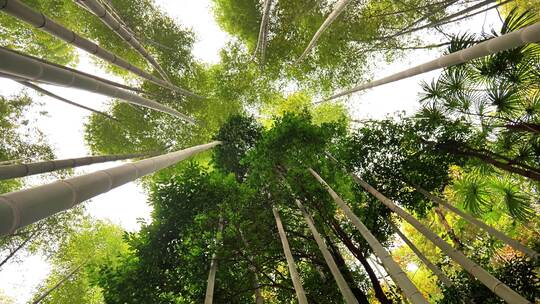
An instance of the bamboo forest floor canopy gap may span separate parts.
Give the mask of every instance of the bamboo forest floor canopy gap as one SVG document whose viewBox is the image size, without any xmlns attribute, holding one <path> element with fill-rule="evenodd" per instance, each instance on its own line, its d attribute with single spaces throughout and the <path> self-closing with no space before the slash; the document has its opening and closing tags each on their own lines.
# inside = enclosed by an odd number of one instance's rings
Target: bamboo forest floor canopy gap
<svg viewBox="0 0 540 304">
<path fill-rule="evenodd" d="M 1 99 L 0 196 L 0 271 L 31 253 L 45 257 L 52 267 L 49 275 L 27 296 L 32 303 L 197 303 L 377 303 L 532 303 L 540 300 L 538 222 L 539 145 L 540 23 L 535 5 L 524 1 L 443 1 L 427 5 L 421 1 L 289 1 L 213 0 L 213 12 L 219 26 L 234 38 L 221 49 L 219 64 L 200 64 L 193 55 L 194 34 L 158 9 L 153 1 L 80 0 L 45 3 L 14 0 L 0 0 L 1 24 L 0 73 L 48 96 L 91 112 L 84 124 L 84 141 L 93 156 L 59 159 L 35 120 L 24 117 L 39 106 L 26 91 Z M 338 103 L 319 103 L 385 84 L 390 87 L 407 78 L 440 68 L 439 76 L 420 83 L 417 110 L 377 120 L 354 120 L 346 107 Z M 145 189 L 151 213 L 136 232 L 126 232 L 116 224 L 89 216 L 94 203 L 80 204 L 137 179 Z M 368 83 L 376 55 L 392 63 L 412 49 L 440 48 L 447 49 L 436 60 Z M 130 82 L 134 73 L 143 79 L 137 85 L 128 86 L 66 67 L 78 58 L 74 46 L 96 56 L 94 64 Z M 84 105 L 88 100 L 81 95 L 76 102 L 36 86 L 46 84 L 106 95 L 111 99 L 103 112 Z M 497 10 L 503 25 L 475 33 L 452 33 L 458 22 Z M 76 167 L 135 158 L 139 160 L 72 176 Z M 338 94 L 331 93 L 358 83 L 367 83 Z M 426 42 L 439 36 L 443 43 Z M 39 185 L 31 187 L 29 174 Z M 0 301 L 12 300 L 1 293 Z"/>
</svg>

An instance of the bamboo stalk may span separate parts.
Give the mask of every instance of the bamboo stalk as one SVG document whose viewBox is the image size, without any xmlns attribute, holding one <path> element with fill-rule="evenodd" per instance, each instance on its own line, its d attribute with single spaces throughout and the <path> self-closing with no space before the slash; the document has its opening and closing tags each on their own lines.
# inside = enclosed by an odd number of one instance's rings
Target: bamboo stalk
<svg viewBox="0 0 540 304">
<path fill-rule="evenodd" d="M 207 281 L 207 285 L 205 299 L 204 304 L 213 304 L 213 299 L 215 282 L 215 278 L 217 270 L 217 251 L 212 254 L 211 264 Z M 223 218 L 220 218 L 219 220 L 217 236 L 214 240 L 217 245 L 221 242 L 221 235 L 223 230 L 224 224 Z"/>
<path fill-rule="evenodd" d="M 531 302 L 524 298 L 505 284 L 490 274 L 480 266 L 468 258 L 462 253 L 451 246 L 428 228 L 422 224 L 412 216 L 394 203 L 371 186 L 354 174 L 349 173 L 355 182 L 378 199 L 383 204 L 408 222 L 452 259 L 459 264 L 469 273 L 480 281 L 490 290 L 508 303 L 517 304 L 527 304 Z"/>
<path fill-rule="evenodd" d="M 163 69 L 134 36 L 118 18 L 118 16 L 114 16 L 107 11 L 97 0 L 74 0 L 80 4 L 102 20 L 102 22 L 106 25 L 148 61 L 170 85 L 170 80 Z"/>
<path fill-rule="evenodd" d="M 254 56 L 255 58 L 260 51 L 261 54 L 261 61 L 264 61 L 265 52 L 268 33 L 268 27 L 270 12 L 271 5 L 273 0 L 265 0 L 263 4 L 263 13 L 259 30 L 259 33 L 256 48 L 254 52 Z"/>
<path fill-rule="evenodd" d="M 283 227 L 282 222 L 278 211 L 274 206 L 272 210 L 275 219 L 277 228 L 286 258 L 290 274 L 299 304 L 308 304 L 307 298 L 301 282 L 300 277 L 297 270 L 287 238 L 286 233 Z"/>
<path fill-rule="evenodd" d="M 539 258 L 539 254 L 535 251 L 525 246 L 518 241 L 508 236 L 502 232 L 490 226 L 468 214 L 460 210 L 452 205 L 446 201 L 432 194 L 418 186 L 412 185 L 416 190 L 421 193 L 427 198 L 432 201 L 442 206 L 463 218 L 469 223 L 479 228 L 484 230 L 491 235 L 497 238 L 516 250 L 520 251 L 535 259 Z"/>
<path fill-rule="evenodd" d="M 15 178 L 34 175 L 43 173 L 52 172 L 58 170 L 83 166 L 99 163 L 145 157 L 156 155 L 156 153 L 151 154 L 147 153 L 137 153 L 133 154 L 113 155 L 91 156 L 76 158 L 44 161 L 31 163 L 27 163 L 8 165 L 0 167 L 0 180 L 10 179 Z"/>
<path fill-rule="evenodd" d="M 532 43 L 540 41 L 540 21 L 534 24 L 521 29 L 480 43 L 465 49 L 443 56 L 439 58 L 386 77 L 360 85 L 348 90 L 336 94 L 326 99 L 315 103 L 325 102 L 357 92 L 411 77 L 438 69 L 452 66 L 464 63 L 468 61 L 486 56 L 514 48 L 522 46 L 528 43 Z"/>
<path fill-rule="evenodd" d="M 327 264 L 339 288 L 346 303 L 351 304 L 358 304 L 358 302 L 337 266 L 323 239 L 322 238 L 316 228 L 313 220 L 311 216 L 307 211 L 301 202 L 297 199 L 295 199 L 296 204 L 302 213 L 304 217 L 305 221 L 309 228 Z"/>
<path fill-rule="evenodd" d="M 24 86 L 25 86 L 34 90 L 50 97 L 71 105 L 84 109 L 102 116 L 106 118 L 116 122 L 120 122 L 119 120 L 106 113 L 99 111 L 69 100 L 53 93 L 38 86 L 30 82 L 23 80 L 14 80 Z"/>
<path fill-rule="evenodd" d="M 28 225 L 62 211 L 69 209 L 82 202 L 146 175 L 175 164 L 191 156 L 209 149 L 222 143 L 218 141 L 213 142 L 158 156 L 79 176 L 28 189 L 0 195 L 0 236 L 11 234 L 17 229 Z"/>
<path fill-rule="evenodd" d="M 51 288 L 49 289 L 35 300 L 31 304 L 36 304 L 40 303 L 51 293 L 55 290 L 57 289 L 69 279 L 79 271 L 85 264 L 83 263 L 78 266 L 65 276 Z"/>
<path fill-rule="evenodd" d="M 185 95 L 199 98 L 203 98 L 184 89 L 179 88 L 148 73 L 139 68 L 134 66 L 125 60 L 102 48 L 98 45 L 67 28 L 17 0 L 0 0 L 0 10 L 19 19 L 68 43 L 73 45 L 110 63 L 127 70 L 147 80 L 165 88 L 171 89 Z"/>
<path fill-rule="evenodd" d="M 409 300 L 415 304 L 419 303 L 426 304 L 428 303 L 422 294 L 410 280 L 398 264 L 394 261 L 389 253 L 354 213 L 350 208 L 337 194 L 313 169 L 309 168 L 308 170 L 315 178 L 327 191 L 335 202 L 364 238 L 372 249 L 374 254 L 380 259 L 389 274 L 397 285 L 404 293 Z"/>
<path fill-rule="evenodd" d="M 454 285 L 450 279 L 443 273 L 441 269 L 429 261 L 425 255 L 416 247 L 412 241 L 407 238 L 392 222 L 388 221 L 387 222 L 398 235 L 409 247 L 426 266 L 429 269 L 435 274 L 442 283 L 448 287 L 450 287 Z"/>
<path fill-rule="evenodd" d="M 320 27 L 312 38 L 305 50 L 297 60 L 296 63 L 298 63 L 302 61 L 315 46 L 317 42 L 321 36 L 330 26 L 345 9 L 347 5 L 352 1 L 350 0 L 340 0 L 335 6 L 333 10 Z"/>
<path fill-rule="evenodd" d="M 134 104 L 142 106 L 173 115 L 186 121 L 193 124 L 196 122 L 193 119 L 173 109 L 156 102 L 118 88 L 114 86 L 85 75 L 73 72 L 45 62 L 37 60 L 2 47 L 0 47 L 0 72 L 30 80 L 56 85 L 80 89 L 88 91 L 114 98 L 118 98 Z"/>
</svg>

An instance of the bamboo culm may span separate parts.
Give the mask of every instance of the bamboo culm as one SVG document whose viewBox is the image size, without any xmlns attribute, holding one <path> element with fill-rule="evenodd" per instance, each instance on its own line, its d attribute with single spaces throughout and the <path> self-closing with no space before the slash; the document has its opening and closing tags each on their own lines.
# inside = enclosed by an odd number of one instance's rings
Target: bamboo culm
<svg viewBox="0 0 540 304">
<path fill-rule="evenodd" d="M 122 22 L 117 19 L 119 17 L 111 15 L 97 0 L 76 0 L 76 2 L 80 4 L 102 20 L 102 22 L 106 25 L 148 61 L 165 80 L 170 84 L 170 80 L 165 72 L 157 62 L 148 52 L 137 39 L 133 36 L 131 32 L 127 30 Z"/>
<path fill-rule="evenodd" d="M 196 146 L 182 150 L 158 156 L 75 177 L 24 190 L 4 194 L 0 194 L 0 236 L 11 234 L 17 229 L 23 227 L 60 212 L 71 208 L 82 202 L 146 175 L 175 164 L 195 154 L 208 150 L 222 143 L 218 141 Z"/>
<path fill-rule="evenodd" d="M 297 63 L 301 62 L 309 53 L 313 49 L 323 33 L 324 33 L 345 9 L 347 5 L 352 1 L 350 0 L 340 0 L 335 6 L 333 10 L 320 27 L 312 38 L 308 45 L 301 55 L 297 60 Z"/>
<path fill-rule="evenodd" d="M 360 91 L 368 89 L 400 80 L 438 69 L 452 66 L 472 60 L 514 48 L 524 45 L 528 43 L 532 43 L 540 41 L 540 22 L 536 23 L 521 29 L 480 43 L 465 49 L 443 56 L 439 58 L 411 68 L 395 74 L 370 82 L 336 94 L 322 101 L 316 102 L 317 103 L 328 101 Z"/>
<path fill-rule="evenodd" d="M 117 98 L 138 105 L 173 115 L 190 123 L 196 123 L 193 119 L 173 109 L 156 102 L 118 88 L 114 86 L 85 75 L 73 72 L 45 62 L 37 60 L 2 47 L 0 47 L 0 72 L 30 80 L 56 85 L 80 89 L 107 96 L 113 98 Z"/>
<path fill-rule="evenodd" d="M 407 276 L 405 272 L 401 268 L 392 258 L 388 252 L 369 230 L 361 221 L 341 198 L 337 194 L 313 169 L 309 168 L 308 170 L 315 178 L 327 191 L 334 201 L 360 233 L 372 249 L 374 254 L 380 259 L 387 271 L 399 288 L 401 288 L 408 299 L 414 304 L 420 303 L 423 304 L 428 304 L 427 300 L 424 298 L 422 294 Z"/>
<path fill-rule="evenodd" d="M 462 253 L 451 246 L 442 239 L 436 234 L 417 220 L 412 216 L 394 203 L 371 186 L 354 174 L 349 173 L 355 182 L 378 199 L 382 203 L 414 227 L 447 255 L 460 265 L 469 273 L 485 285 L 490 290 L 508 303 L 517 304 L 526 304 L 531 303 L 505 284 L 490 274 L 480 266 L 468 258 Z"/>
<path fill-rule="evenodd" d="M 435 274 L 442 283 L 448 287 L 450 287 L 454 285 L 450 279 L 443 273 L 441 269 L 429 261 L 425 255 L 399 230 L 394 224 L 389 221 L 386 221 L 398 235 L 409 247 L 426 266 L 429 269 Z"/>
<path fill-rule="evenodd" d="M 162 87 L 170 89 L 189 96 L 203 98 L 184 89 L 179 88 L 148 73 L 139 68 L 134 66 L 125 60 L 102 48 L 98 45 L 49 18 L 40 12 L 36 11 L 18 0 L 0 0 L 0 10 L 21 20 L 64 41 L 119 67 L 129 71 L 141 77 Z"/>
<path fill-rule="evenodd" d="M 283 248 L 286 258 L 289 271 L 293 284 L 299 304 L 308 304 L 307 298 L 300 279 L 294 260 L 286 235 L 281 219 L 279 212 L 274 206 L 272 210 L 275 219 L 278 232 Z"/>
<path fill-rule="evenodd" d="M 307 211 L 301 202 L 297 199 L 295 199 L 296 204 L 302 213 L 306 223 L 308 226 L 333 276 L 341 292 L 346 304 L 358 304 L 358 302 L 337 266 L 336 263 L 328 249 L 324 241 L 319 233 L 316 228 L 313 220 L 311 216 Z"/>
<path fill-rule="evenodd" d="M 509 237 L 500 231 L 490 226 L 470 215 L 460 210 L 452 205 L 446 201 L 432 194 L 418 186 L 414 186 L 416 190 L 424 195 L 428 199 L 442 206 L 463 218 L 469 223 L 483 230 L 502 241 L 513 248 L 526 254 L 532 258 L 536 259 L 540 256 L 537 252 L 525 246 L 518 241 Z"/>
<path fill-rule="evenodd" d="M 213 304 L 213 298 L 215 282 L 215 279 L 217 271 L 217 262 L 218 264 L 217 256 L 217 252 L 214 252 L 212 255 L 209 273 L 207 281 L 207 285 L 205 299 L 204 304 Z M 221 236 L 223 231 L 224 225 L 223 218 L 219 218 L 218 231 L 214 241 L 218 246 L 221 241 Z"/>
<path fill-rule="evenodd" d="M 29 176 L 44 173 L 51 172 L 64 169 L 77 167 L 99 163 L 136 158 L 155 156 L 156 153 L 137 153 L 133 154 L 113 155 L 91 156 L 76 158 L 56 160 L 52 160 L 22 164 L 17 164 L 2 166 L 0 168 L 0 180 Z"/>
</svg>

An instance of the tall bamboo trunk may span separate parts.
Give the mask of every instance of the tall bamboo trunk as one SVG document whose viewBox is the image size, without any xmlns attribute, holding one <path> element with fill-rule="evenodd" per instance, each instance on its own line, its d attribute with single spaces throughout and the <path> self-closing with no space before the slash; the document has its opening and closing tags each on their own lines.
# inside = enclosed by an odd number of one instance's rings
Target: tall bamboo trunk
<svg viewBox="0 0 540 304">
<path fill-rule="evenodd" d="M 165 88 L 171 89 L 189 96 L 202 98 L 184 89 L 179 88 L 156 77 L 134 66 L 125 60 L 104 49 L 87 39 L 77 34 L 73 31 L 63 26 L 39 12 L 32 9 L 18 0 L 0 0 L 0 10 L 21 20 L 64 41 L 119 67 L 129 71 L 147 80 Z"/>
<path fill-rule="evenodd" d="M 392 304 L 392 301 L 388 299 L 382 288 L 378 279 L 375 273 L 362 252 L 353 242 L 350 238 L 334 219 L 332 219 L 330 224 L 337 237 L 342 241 L 349 250 L 362 265 L 366 272 L 373 286 L 375 295 L 381 304 Z"/>
<path fill-rule="evenodd" d="M 0 195 L 0 236 L 9 234 L 20 228 L 62 211 L 69 209 L 84 201 L 134 180 L 177 163 L 191 156 L 209 149 L 222 143 L 218 141 L 209 143 L 162 155 L 79 176 L 28 189 Z"/>
<path fill-rule="evenodd" d="M 329 250 L 338 267 L 344 278 L 346 282 L 350 287 L 353 294 L 358 302 L 362 303 L 369 304 L 369 300 L 362 290 L 358 287 L 353 276 L 342 255 L 338 247 L 334 244 L 329 236 L 325 236 L 325 240 Z"/>
<path fill-rule="evenodd" d="M 186 121 L 193 124 L 196 122 L 193 119 L 175 110 L 156 102 L 123 90 L 109 84 L 87 76 L 69 71 L 47 63 L 17 53 L 4 48 L 0 48 L 0 72 L 2 72 L 16 77 L 20 77 L 34 81 L 38 81 L 50 84 L 86 90 L 113 98 L 118 98 L 126 101 L 130 103 L 142 106 L 173 115 Z"/>
<path fill-rule="evenodd" d="M 350 174 L 356 183 L 374 196 L 387 207 L 409 223 L 414 227 L 447 255 L 460 265 L 469 273 L 480 281 L 491 291 L 509 303 L 524 304 L 530 302 L 514 291 L 502 282 L 490 274 L 480 266 L 469 259 L 461 252 L 453 248 L 428 228 L 422 224 L 412 216 L 394 203 L 371 186 L 354 174 Z"/>
<path fill-rule="evenodd" d="M 120 122 L 119 120 L 106 113 L 85 106 L 69 100 L 53 93 L 38 86 L 30 82 L 26 81 L 15 80 L 19 83 L 25 86 L 34 90 L 50 97 L 71 105 L 84 109 L 102 116 L 108 119 L 116 122 Z"/>
<path fill-rule="evenodd" d="M 260 287 L 259 279 L 256 267 L 254 265 L 254 260 L 253 256 L 248 253 L 248 258 L 251 264 L 250 263 L 249 269 L 252 273 L 254 277 L 255 299 L 255 303 L 258 304 L 262 304 L 265 302 L 264 301 Z M 243 242 L 247 253 L 249 246 L 249 244 L 243 233 L 242 229 L 239 228 L 239 233 Z"/>
<path fill-rule="evenodd" d="M 465 49 L 452 53 L 392 75 L 354 87 L 354 88 L 338 93 L 320 102 L 328 101 L 360 91 L 386 84 L 438 69 L 452 66 L 464 63 L 470 60 L 476 59 L 503 51 L 522 46 L 528 43 L 532 43 L 540 41 L 540 21 L 534 24 L 521 29 L 480 43 Z"/>
<path fill-rule="evenodd" d="M 416 190 L 421 193 L 427 198 L 432 201 L 460 216 L 469 223 L 485 231 L 494 237 L 502 241 L 509 246 L 513 248 L 526 254 L 536 260 L 539 256 L 537 252 L 525 246 L 518 241 L 508 236 L 502 232 L 490 226 L 470 215 L 460 210 L 452 205 L 448 202 L 430 193 L 426 190 L 417 185 L 412 185 Z"/>
<path fill-rule="evenodd" d="M 34 231 L 28 236 L 24 240 L 21 244 L 20 244 L 5 257 L 0 263 L 0 269 L 5 264 L 20 250 L 39 232 L 40 232 L 39 229 L 37 229 Z"/>
<path fill-rule="evenodd" d="M 93 13 L 102 20 L 102 22 L 106 25 L 117 34 L 117 35 L 134 49 L 147 60 L 166 81 L 170 83 L 170 81 L 167 75 L 160 65 L 157 62 L 148 52 L 142 45 L 121 22 L 114 16 L 109 13 L 98 1 L 94 0 L 76 0 L 77 3 L 79 3 Z"/>
<path fill-rule="evenodd" d="M 204 304 L 213 304 L 213 299 L 215 282 L 215 278 L 217 270 L 217 252 L 214 252 L 212 255 L 209 273 L 208 277 L 207 284 L 205 299 Z M 224 225 L 223 218 L 220 218 L 219 221 L 217 234 L 214 240 L 215 244 L 218 245 L 220 244 L 222 238 L 221 235 L 222 234 Z"/>
<path fill-rule="evenodd" d="M 309 168 L 308 170 L 315 178 L 328 192 L 334 201 L 364 238 L 372 249 L 374 253 L 382 262 L 387 271 L 397 285 L 405 294 L 408 299 L 415 304 L 419 303 L 426 304 L 428 303 L 422 294 L 406 275 L 404 271 L 400 267 L 377 239 L 373 235 L 369 230 L 353 212 L 350 208 L 337 194 L 313 169 Z"/>
<path fill-rule="evenodd" d="M 429 261 L 425 255 L 399 230 L 391 221 L 386 221 L 398 235 L 409 247 L 426 266 L 429 269 L 435 274 L 442 283 L 448 287 L 452 287 L 454 285 L 450 279 L 443 273 L 441 269 Z"/>
<path fill-rule="evenodd" d="M 39 297 L 31 303 L 36 304 L 37 304 L 44 300 L 47 296 L 55 290 L 57 289 L 74 275 L 84 266 L 84 263 L 78 266 L 65 276 L 51 288 L 49 289 Z"/>
<path fill-rule="evenodd" d="M 0 167 L 0 180 L 29 176 L 44 173 L 53 172 L 53 171 L 100 163 L 137 158 L 153 156 L 157 155 L 157 153 L 137 153 L 135 154 L 112 155 L 94 156 L 90 156 L 78 158 L 44 161 L 32 163 L 8 165 Z"/>
<path fill-rule="evenodd" d="M 286 258 L 290 275 L 292 280 L 293 284 L 299 304 L 308 304 L 307 298 L 300 279 L 294 260 L 287 238 L 286 233 L 283 227 L 282 222 L 278 211 L 274 206 L 272 210 L 275 219 L 277 228 Z"/>
<path fill-rule="evenodd" d="M 466 8 L 460 11 L 440 19 L 423 26 L 417 27 L 415 28 L 409 27 L 409 29 L 390 36 L 383 37 L 383 39 L 389 39 L 403 35 L 421 30 L 438 26 L 457 17 L 461 16 L 491 3 L 496 2 L 495 0 L 485 0 L 481 2 Z M 453 1 L 456 2 L 458 1 Z"/>
<path fill-rule="evenodd" d="M 330 26 L 338 17 L 345 9 L 347 5 L 352 1 L 350 0 L 341 0 L 337 2 L 333 10 L 320 27 L 312 38 L 308 45 L 297 61 L 297 63 L 301 62 L 309 53 L 316 45 L 321 36 Z"/>
<path fill-rule="evenodd" d="M 261 62 L 264 62 L 265 53 L 268 33 L 268 27 L 270 16 L 270 11 L 273 0 L 265 0 L 263 6 L 263 13 L 260 26 L 257 44 L 254 53 L 255 58 L 260 51 L 261 57 Z"/>
<path fill-rule="evenodd" d="M 346 303 L 351 304 L 359 304 L 356 298 L 349 287 L 338 268 L 332 256 L 327 247 L 316 228 L 311 216 L 304 207 L 302 203 L 297 199 L 295 199 L 296 204 L 301 211 L 304 217 L 305 221 L 309 228 L 334 278 L 341 292 Z"/>
</svg>

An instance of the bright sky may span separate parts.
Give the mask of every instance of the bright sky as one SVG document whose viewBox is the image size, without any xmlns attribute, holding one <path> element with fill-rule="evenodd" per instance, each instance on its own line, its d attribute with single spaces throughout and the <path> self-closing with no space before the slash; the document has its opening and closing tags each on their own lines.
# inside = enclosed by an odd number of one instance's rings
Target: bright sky
<svg viewBox="0 0 540 304">
<path fill-rule="evenodd" d="M 219 50 L 230 37 L 219 29 L 213 18 L 210 0 L 155 0 L 161 9 L 182 25 L 192 28 L 197 36 L 194 52 L 196 57 L 204 62 L 215 63 L 219 61 Z M 43 109 L 47 110 L 50 115 L 39 119 L 38 124 L 53 145 L 58 158 L 68 158 L 84 156 L 90 154 L 83 140 L 83 129 L 88 113 L 81 109 L 64 104 L 48 97 L 39 96 L 29 91 L 34 98 L 44 103 Z M 433 72 L 370 90 L 354 96 L 348 103 L 353 119 L 380 118 L 399 110 L 414 111 L 417 107 L 418 83 L 422 80 L 430 81 L 438 72 Z M 149 219 L 151 209 L 146 203 L 146 196 L 139 184 L 131 183 L 99 196 L 86 204 L 88 212 L 96 218 L 108 219 L 130 231 L 138 230 L 137 218 Z M 47 275 L 50 270 L 48 263 L 39 256 L 24 257 L 21 264 L 10 263 L 0 271 L 0 289 L 19 303 L 26 303 L 35 288 Z M 380 63 L 374 77 L 381 77 L 430 60 L 438 54 L 433 51 L 415 51 L 402 60 L 390 65 Z M 66 98 L 97 109 L 107 109 L 107 99 L 102 96 L 70 89 L 44 86 L 49 90 Z M 494 24 L 497 28 L 500 23 L 496 12 L 486 15 L 482 14 L 460 28 L 479 29 L 484 24 L 486 29 L 490 29 Z M 92 65 L 88 56 L 82 52 L 77 69 L 96 75 L 115 80 L 119 80 Z M 6 96 L 14 94 L 20 90 L 21 86 L 9 80 L 0 79 L 0 94 Z M 101 165 L 94 165 L 76 169 L 75 174 L 77 175 L 117 165 L 118 162 Z"/>
</svg>

